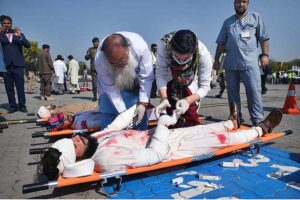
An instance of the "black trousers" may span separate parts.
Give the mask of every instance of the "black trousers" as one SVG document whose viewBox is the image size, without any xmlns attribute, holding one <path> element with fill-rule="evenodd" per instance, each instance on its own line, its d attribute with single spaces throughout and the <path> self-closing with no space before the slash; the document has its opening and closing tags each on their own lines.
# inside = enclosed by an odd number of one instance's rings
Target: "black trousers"
<svg viewBox="0 0 300 200">
<path fill-rule="evenodd" d="M 24 89 L 24 67 L 23 67 L 11 65 L 7 67 L 6 66 L 7 71 L 8 72 L 4 74 L 4 80 L 6 92 L 8 99 L 9 105 L 10 103 L 10 108 L 21 108 L 26 106 L 26 101 Z M 17 95 L 18 97 L 18 101 L 19 105 L 18 106 L 16 102 L 14 86 L 16 86 Z"/>
</svg>

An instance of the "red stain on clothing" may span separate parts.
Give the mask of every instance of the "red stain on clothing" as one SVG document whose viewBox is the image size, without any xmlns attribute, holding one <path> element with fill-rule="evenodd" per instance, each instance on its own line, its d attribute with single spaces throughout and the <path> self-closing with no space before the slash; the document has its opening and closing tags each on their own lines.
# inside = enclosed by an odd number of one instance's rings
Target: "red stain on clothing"
<svg viewBox="0 0 300 200">
<path fill-rule="evenodd" d="M 131 132 L 127 132 L 123 135 L 127 138 L 130 137 L 134 135 L 135 134 Z"/>
<path fill-rule="evenodd" d="M 119 141 L 115 138 L 113 138 L 109 140 L 104 146 L 108 146 L 113 144 L 117 144 L 118 142 Z"/>
<path fill-rule="evenodd" d="M 224 144 L 227 138 L 226 137 L 224 134 L 217 134 L 217 136 L 221 144 Z"/>
<path fill-rule="evenodd" d="M 141 141 L 148 141 L 149 137 L 147 134 L 144 134 L 140 137 Z"/>
</svg>

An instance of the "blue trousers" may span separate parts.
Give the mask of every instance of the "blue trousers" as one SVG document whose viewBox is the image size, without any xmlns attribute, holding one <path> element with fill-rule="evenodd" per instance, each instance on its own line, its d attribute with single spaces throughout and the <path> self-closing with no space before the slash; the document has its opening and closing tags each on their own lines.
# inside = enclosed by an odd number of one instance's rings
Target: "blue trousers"
<svg viewBox="0 0 300 200">
<path fill-rule="evenodd" d="M 99 99 L 99 111 L 101 114 L 101 122 L 100 126 L 102 130 L 103 129 L 107 127 L 119 114 L 119 113 L 109 99 L 106 94 L 102 94 Z M 139 96 L 128 92 L 122 91 L 121 90 L 121 95 L 125 103 L 127 109 L 138 103 L 139 99 Z M 145 114 L 141 123 L 136 126 L 133 127 L 133 129 L 140 130 L 146 130 L 148 127 L 148 121 L 146 111 Z"/>
<path fill-rule="evenodd" d="M 253 124 L 260 122 L 263 118 L 263 107 L 261 95 L 261 79 L 259 67 L 248 70 L 230 70 L 226 69 L 225 74 L 226 79 L 227 83 L 228 101 L 230 102 L 234 101 L 238 106 L 240 112 L 239 113 L 240 118 L 242 118 L 241 108 L 240 91 L 240 81 L 242 81 L 245 87 L 247 99 L 248 108 L 250 116 L 250 120 L 251 120 Z"/>
<path fill-rule="evenodd" d="M 26 105 L 26 101 L 24 89 L 24 67 L 14 66 L 15 65 L 11 65 L 7 67 L 6 66 L 7 72 L 6 74 L 5 72 L 4 79 L 5 87 L 8 99 L 9 105 L 10 103 L 10 108 L 18 108 L 25 107 Z M 16 86 L 16 88 L 18 99 L 19 106 L 17 105 L 15 97 L 15 93 L 14 86 Z"/>
</svg>

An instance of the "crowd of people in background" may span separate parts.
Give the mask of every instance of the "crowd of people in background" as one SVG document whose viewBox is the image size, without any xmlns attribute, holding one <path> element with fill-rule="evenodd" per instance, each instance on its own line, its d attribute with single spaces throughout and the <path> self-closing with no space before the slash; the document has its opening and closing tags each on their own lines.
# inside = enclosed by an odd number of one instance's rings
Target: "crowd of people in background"
<svg viewBox="0 0 300 200">
<path fill-rule="evenodd" d="M 248 13 L 249 0 L 234 0 L 235 14 L 225 20 L 216 41 L 217 45 L 214 59 L 208 50 L 192 30 L 180 30 L 164 35 L 158 45 L 154 43 L 149 47 L 141 36 L 136 33 L 126 32 L 113 33 L 100 41 L 98 37 L 91 38 L 93 46 L 89 48 L 84 56 L 86 61 L 90 61 L 90 68 L 85 63 L 80 69 L 80 63 L 70 54 L 66 63 L 62 55 L 56 55 L 56 60 L 52 60 L 49 44 L 43 44 L 42 49 L 36 57 L 32 57 L 26 63 L 24 58 L 22 48 L 30 48 L 29 42 L 19 28 L 12 28 L 12 19 L 8 16 L 1 16 L 1 50 L 4 76 L 4 80 L 11 113 L 18 111 L 27 112 L 24 83 L 26 82 L 26 93 L 31 94 L 38 93 L 35 89 L 37 79 L 40 85 L 39 100 L 54 100 L 53 95 L 76 94 L 86 90 L 92 90 L 92 101 L 99 101 L 100 107 L 99 112 L 103 112 L 103 127 L 107 126 L 116 116 L 134 104 L 138 104 L 136 112 L 136 124 L 143 123 L 145 110 L 150 98 L 161 98 L 161 103 L 154 109 L 158 118 L 164 110 L 169 114 L 176 110 L 182 112 L 176 127 L 184 125 L 190 126 L 199 124 L 198 117 L 201 101 L 213 87 L 219 83 L 220 91 L 214 98 L 221 98 L 226 88 L 228 95 L 228 102 L 236 102 L 238 106 L 240 121 L 244 121 L 241 111 L 239 90 L 241 81 L 245 86 L 248 103 L 248 108 L 254 127 L 263 117 L 262 95 L 267 93 L 266 83 L 275 84 L 285 84 L 298 81 L 296 72 L 273 71 L 269 63 L 269 36 L 261 16 L 257 13 Z M 17 88 L 18 104 L 15 97 L 14 86 Z M 252 32 L 252 26 L 257 28 L 257 32 Z M 238 22 L 237 26 L 231 25 Z M 91 87 L 88 86 L 91 79 Z"/>
</svg>

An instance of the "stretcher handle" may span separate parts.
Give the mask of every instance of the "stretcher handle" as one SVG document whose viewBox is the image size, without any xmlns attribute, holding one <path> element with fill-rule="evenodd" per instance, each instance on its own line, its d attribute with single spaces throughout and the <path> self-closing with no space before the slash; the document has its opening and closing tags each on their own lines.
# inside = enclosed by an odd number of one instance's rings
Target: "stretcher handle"
<svg viewBox="0 0 300 200">
<path fill-rule="evenodd" d="M 289 135 L 293 133 L 293 131 L 291 130 L 287 130 L 283 132 L 286 134 L 284 135 Z"/>
<path fill-rule="evenodd" d="M 50 148 L 45 147 L 47 148 L 40 148 L 30 149 L 29 152 L 31 154 L 38 154 L 43 153 L 49 149 Z"/>
<path fill-rule="evenodd" d="M 23 120 L 20 120 L 20 123 L 33 123 L 37 122 L 37 119 L 27 119 Z"/>
<path fill-rule="evenodd" d="M 36 113 L 27 113 L 27 116 L 36 116 Z"/>
<path fill-rule="evenodd" d="M 36 121 L 36 126 L 45 126 L 47 122 L 45 121 Z"/>
<path fill-rule="evenodd" d="M 39 131 L 41 132 L 38 132 L 32 133 L 32 138 L 43 137 L 45 136 L 45 132 Z"/>
<path fill-rule="evenodd" d="M 22 190 L 23 194 L 33 192 L 42 190 L 46 190 L 49 189 L 49 185 L 48 182 L 43 182 L 45 183 L 39 183 L 27 184 L 22 186 Z"/>
<path fill-rule="evenodd" d="M 8 124 L 0 124 L 0 129 L 4 129 L 8 128 Z"/>
</svg>

